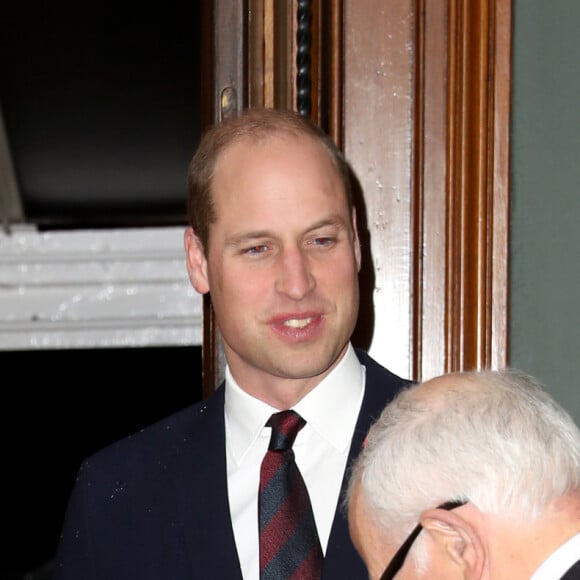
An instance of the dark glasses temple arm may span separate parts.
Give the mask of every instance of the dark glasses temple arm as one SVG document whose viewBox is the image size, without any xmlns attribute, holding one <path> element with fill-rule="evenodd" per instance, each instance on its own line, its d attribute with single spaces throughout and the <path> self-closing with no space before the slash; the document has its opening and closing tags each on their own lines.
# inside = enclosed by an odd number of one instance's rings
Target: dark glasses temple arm
<svg viewBox="0 0 580 580">
<path fill-rule="evenodd" d="M 418 524 L 412 531 L 405 541 L 397 551 L 385 570 L 380 580 L 392 580 L 397 572 L 400 570 L 412 545 L 422 530 L 422 525 Z M 437 509 L 451 510 L 466 504 L 467 500 L 455 500 L 453 501 L 449 501 L 437 506 Z"/>
</svg>

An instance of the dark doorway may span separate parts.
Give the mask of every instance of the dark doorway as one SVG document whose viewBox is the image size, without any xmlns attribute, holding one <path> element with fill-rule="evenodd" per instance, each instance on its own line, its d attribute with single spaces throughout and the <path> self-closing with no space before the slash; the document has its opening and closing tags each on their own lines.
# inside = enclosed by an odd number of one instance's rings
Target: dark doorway
<svg viewBox="0 0 580 580">
<path fill-rule="evenodd" d="M 67 500 L 82 459 L 101 448 L 201 399 L 201 346 L 182 347 L 68 350 L 0 352 L 0 367 L 2 371 L 1 439 L 2 447 L 1 509 L 3 526 L 2 560 L 0 564 L 0 580 L 25 579 L 25 574 L 40 568 L 54 556 Z"/>
</svg>

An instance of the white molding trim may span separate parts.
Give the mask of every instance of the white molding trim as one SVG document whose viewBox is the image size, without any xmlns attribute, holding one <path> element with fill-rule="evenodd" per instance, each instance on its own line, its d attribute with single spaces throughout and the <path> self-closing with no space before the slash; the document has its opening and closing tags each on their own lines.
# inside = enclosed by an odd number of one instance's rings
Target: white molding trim
<svg viewBox="0 0 580 580">
<path fill-rule="evenodd" d="M 31 349 L 200 345 L 202 334 L 202 299 L 191 287 L 187 274 L 183 241 L 184 227 L 37 232 L 34 228 L 15 226 L 9 233 L 0 231 L 0 350 L 22 350 Z"/>
</svg>

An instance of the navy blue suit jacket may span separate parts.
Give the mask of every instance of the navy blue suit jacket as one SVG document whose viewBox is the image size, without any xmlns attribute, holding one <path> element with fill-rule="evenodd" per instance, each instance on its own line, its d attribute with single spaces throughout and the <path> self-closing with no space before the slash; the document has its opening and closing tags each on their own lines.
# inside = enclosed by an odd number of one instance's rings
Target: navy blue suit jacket
<svg viewBox="0 0 580 580">
<path fill-rule="evenodd" d="M 561 580 L 580 580 L 580 560 L 579 560 L 563 575 Z"/>
<path fill-rule="evenodd" d="M 242 578 L 231 521 L 228 501 L 224 417 L 224 389 L 223 384 L 210 397 L 104 449 L 83 462 L 67 508 L 55 564 L 55 580 L 234 580 Z M 362 351 L 356 352 L 366 369 L 366 389 L 351 448 L 349 460 L 358 454 L 370 424 L 406 381 L 384 369 Z M 325 557 L 323 579 L 368 579 L 368 574 L 349 537 L 346 515 L 339 506 L 336 512 Z"/>
</svg>

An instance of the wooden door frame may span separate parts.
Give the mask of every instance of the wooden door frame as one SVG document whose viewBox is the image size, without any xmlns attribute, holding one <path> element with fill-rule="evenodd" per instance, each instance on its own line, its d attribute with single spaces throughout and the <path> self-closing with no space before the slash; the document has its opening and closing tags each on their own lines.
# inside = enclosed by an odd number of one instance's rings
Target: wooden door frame
<svg viewBox="0 0 580 580">
<path fill-rule="evenodd" d="M 372 22 L 374 9 L 406 10 L 414 22 L 412 76 L 413 119 L 409 211 L 410 269 L 408 375 L 417 380 L 452 370 L 506 366 L 508 353 L 509 129 L 511 82 L 511 0 L 319 0 L 279 3 L 269 0 L 204 0 L 207 21 L 206 68 L 212 89 L 204 119 L 215 123 L 247 106 L 272 106 L 298 109 L 301 78 L 310 86 L 310 116 L 344 149 L 346 136 L 358 128 L 351 118 L 345 127 L 345 81 L 349 54 L 345 49 L 345 36 L 362 12 Z M 225 363 L 210 299 L 204 300 L 204 398 L 222 382 Z M 304 46 L 309 50 L 304 71 Z M 368 233 L 373 240 L 373 225 Z"/>
<path fill-rule="evenodd" d="M 509 221 L 509 132 L 511 81 L 511 2 L 507 0 L 459 0 L 446 2 L 418 0 L 416 11 L 418 15 L 417 45 L 419 52 L 417 74 L 414 175 L 416 207 L 414 248 L 423 248 L 414 261 L 416 291 L 414 305 L 415 343 L 412 374 L 417 377 L 470 368 L 504 367 L 508 361 Z M 448 38 L 446 51 L 440 49 L 441 38 Z M 444 245 L 435 242 L 442 232 L 446 235 Z M 440 111 L 446 111 L 441 120 Z"/>
</svg>

